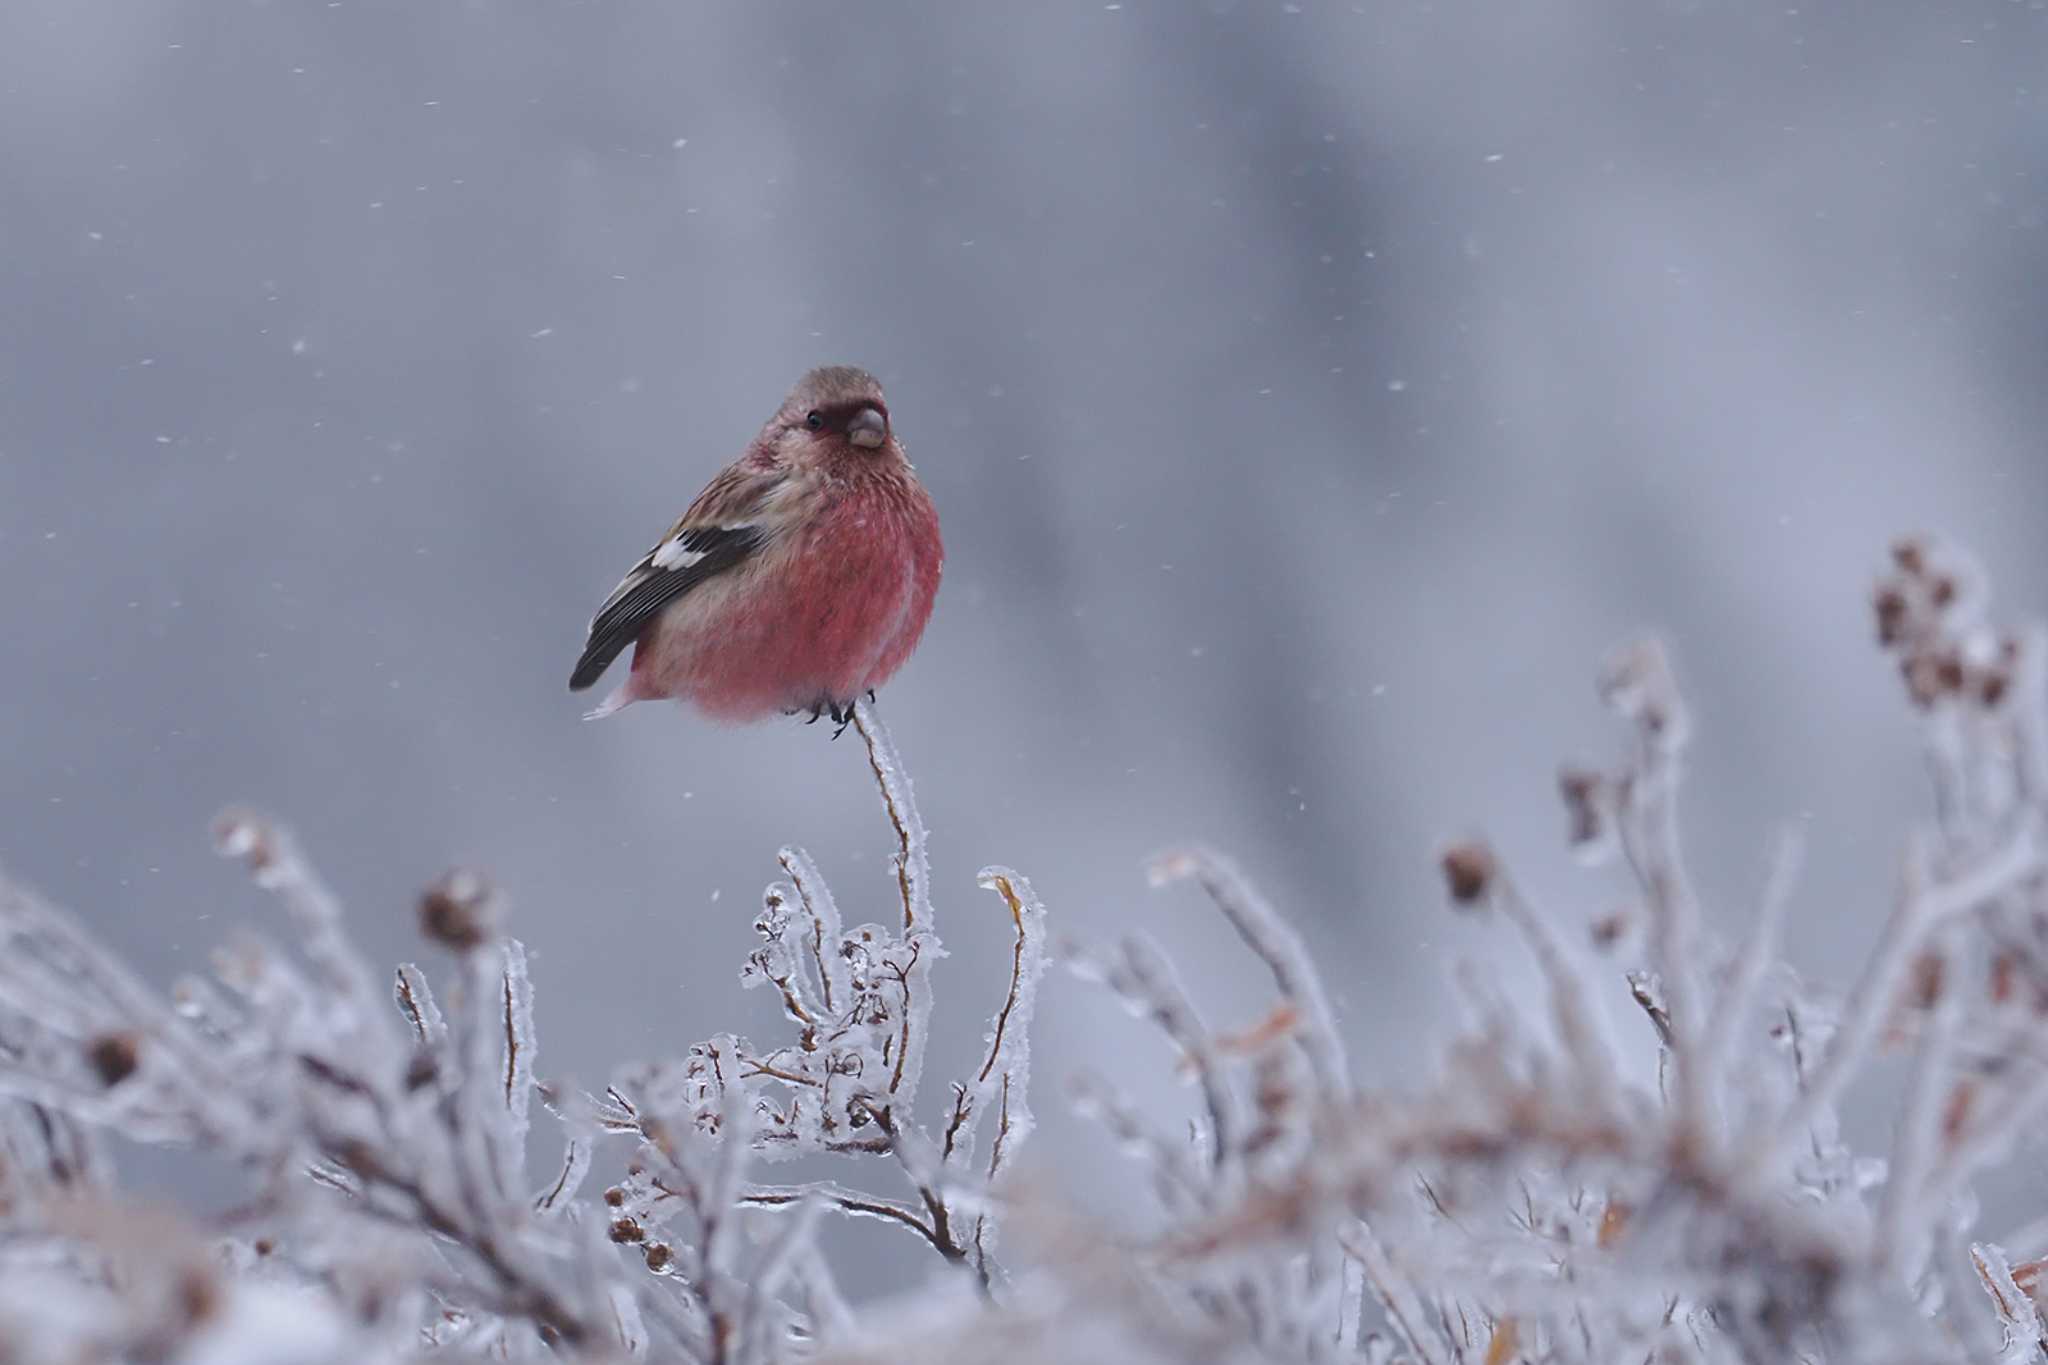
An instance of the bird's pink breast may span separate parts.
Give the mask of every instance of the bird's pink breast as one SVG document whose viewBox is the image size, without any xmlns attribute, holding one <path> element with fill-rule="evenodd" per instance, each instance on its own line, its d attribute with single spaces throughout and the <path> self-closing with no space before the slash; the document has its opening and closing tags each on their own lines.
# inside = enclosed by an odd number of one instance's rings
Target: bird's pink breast
<svg viewBox="0 0 2048 1365">
<path fill-rule="evenodd" d="M 774 544 L 742 569 L 712 580 L 676 603 L 640 638 L 629 683 L 636 699 L 666 696 L 692 701 L 710 716 L 738 721 L 829 702 L 846 703 L 886 681 L 909 656 L 929 616 L 939 575 L 936 517 L 920 488 L 911 496 L 875 493 L 847 498 Z"/>
</svg>

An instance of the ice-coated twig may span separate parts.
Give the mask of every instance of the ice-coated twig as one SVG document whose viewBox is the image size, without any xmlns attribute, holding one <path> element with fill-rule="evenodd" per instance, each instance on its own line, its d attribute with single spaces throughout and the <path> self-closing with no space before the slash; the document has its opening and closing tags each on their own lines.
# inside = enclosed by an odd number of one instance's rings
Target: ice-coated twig
<svg viewBox="0 0 2048 1365">
<path fill-rule="evenodd" d="M 1045 967 L 1045 912 L 1027 880 L 1009 869 L 989 866 L 977 876 L 981 887 L 997 892 L 1012 919 L 1014 934 L 1009 987 L 988 1028 L 987 1053 L 972 1082 L 958 1092 L 953 1120 L 948 1125 L 942 1154 L 948 1159 L 974 1151 L 975 1132 L 982 1113 L 999 1093 L 1003 1100 L 1003 1128 L 997 1139 L 998 1160 L 1005 1141 L 1022 1142 L 1032 1127 L 1028 1102 L 1029 1036 L 1040 980 Z"/>
<path fill-rule="evenodd" d="M 1913 954 L 1934 927 L 2007 891 L 2041 866 L 2036 837 L 2030 822 L 2016 828 L 2000 846 L 1976 864 L 1948 879 L 1908 888 L 1898 900 L 1879 941 L 1842 1008 L 1841 1023 L 1823 1059 L 1796 1102 L 1787 1109 L 1775 1127 L 1759 1136 L 1738 1166 L 1768 1173 L 1801 1140 L 1822 1112 L 1831 1107 L 1863 1063 L 1881 1031 Z"/>
<path fill-rule="evenodd" d="M 1207 1199 L 1205 1175 L 1195 1169 L 1184 1146 L 1170 1143 L 1149 1130 L 1139 1112 L 1103 1077 L 1086 1071 L 1071 1080 L 1071 1101 L 1076 1112 L 1099 1123 L 1123 1150 L 1146 1163 L 1152 1169 L 1155 1193 L 1165 1211 L 1176 1216 L 1191 1216 Z"/>
<path fill-rule="evenodd" d="M 800 848 L 784 847 L 777 856 L 812 923 L 804 943 L 819 979 L 822 1004 L 828 1014 L 843 1009 L 850 993 L 845 960 L 839 949 L 843 934 L 839 912 L 829 887 L 806 852 Z"/>
<path fill-rule="evenodd" d="M 1726 1114 L 1728 1072 L 1735 1045 L 1753 1010 L 1765 972 L 1775 957 L 1783 919 L 1798 877 L 1805 842 L 1796 827 L 1789 825 L 1781 829 L 1774 841 L 1758 908 L 1706 1022 L 1700 1048 L 1700 1066 L 1704 1083 L 1711 1088 L 1710 1104 Z"/>
<path fill-rule="evenodd" d="M 1213 1045 L 1213 1041 L 1164 954 L 1149 937 L 1134 934 L 1124 940 L 1115 956 L 1099 956 L 1073 947 L 1060 954 L 1070 969 L 1085 977 L 1095 977 L 1117 993 L 1133 1011 L 1149 1019 L 1178 1048 L 1203 1097 L 1208 1134 L 1209 1162 L 1214 1191 L 1220 1194 L 1230 1189 L 1239 1155 L 1241 1121 L 1236 1100 Z"/>
<path fill-rule="evenodd" d="M 1923 1185 L 1933 1162 L 1944 1115 L 1944 1098 L 1951 1082 L 1951 1062 L 1962 1013 L 1961 989 L 1956 979 L 1961 970 L 1952 924 L 1934 930 L 1923 963 L 1932 997 L 1925 1005 L 1925 1017 L 1899 1116 L 1878 1214 L 1878 1227 L 1873 1249 L 1880 1264 L 1895 1269 L 1909 1285 L 1919 1280 L 1931 1230 L 1922 1213 Z M 1916 881 L 1926 873 L 1923 865 L 1908 872 Z"/>
<path fill-rule="evenodd" d="M 832 1208 L 852 1216 L 874 1218 L 902 1227 L 944 1254 L 946 1249 L 938 1240 L 931 1226 L 914 1210 L 903 1204 L 826 1181 L 817 1181 L 799 1185 L 750 1185 L 742 1191 L 739 1202 L 746 1206 L 767 1209 L 792 1210 L 807 1207 Z"/>
<path fill-rule="evenodd" d="M 929 869 L 925 830 L 916 807 L 910 781 L 892 739 L 871 704 L 863 700 L 855 702 L 854 721 L 867 746 L 870 767 L 881 791 L 886 812 L 899 842 L 894 864 L 901 900 L 904 931 L 910 935 L 930 928 Z"/>
<path fill-rule="evenodd" d="M 412 1027 L 416 1042 L 430 1047 L 439 1045 L 446 1038 L 447 1026 L 425 974 L 408 962 L 397 967 L 394 989 L 395 1001 L 402 1015 Z"/>
<path fill-rule="evenodd" d="M 744 1365 L 772 1365 L 782 1354 L 779 1348 L 786 1333 L 783 1314 L 776 1310 L 783 1285 L 796 1273 L 799 1260 L 810 1245 L 820 1206 L 805 1198 L 792 1209 L 786 1224 L 751 1267 L 740 1321 L 741 1361 Z"/>
<path fill-rule="evenodd" d="M 800 1248 L 793 1271 L 805 1304 L 814 1341 L 830 1345 L 852 1334 L 856 1321 L 854 1312 L 841 1292 L 826 1260 L 813 1242 Z"/>
<path fill-rule="evenodd" d="M 1596 995 L 1595 988 L 1555 934 L 1541 912 L 1523 894 L 1515 882 L 1503 873 L 1498 879 L 1497 901 L 1505 917 L 1521 932 L 1548 985 L 1552 1014 L 1559 1036 L 1574 1064 L 1578 1081 L 1590 1102 L 1606 1113 L 1619 1113 L 1615 1058 L 1601 1026 L 1588 1007 Z"/>
<path fill-rule="evenodd" d="M 1391 1325 L 1400 1333 L 1409 1351 L 1424 1365 L 1438 1365 L 1453 1358 L 1450 1351 L 1438 1335 L 1411 1282 L 1392 1262 L 1370 1230 L 1360 1222 L 1338 1233 L 1339 1243 L 1361 1268 L 1366 1283 L 1385 1312 Z"/>
<path fill-rule="evenodd" d="M 2000 1357 L 2001 1365 L 2026 1365 L 2041 1358 L 2043 1334 L 2042 1322 L 2034 1298 L 2017 1285 L 2005 1254 L 1995 1246 L 1980 1243 L 1971 1246 L 1971 1259 L 2004 1331 L 2005 1337 Z"/>
<path fill-rule="evenodd" d="M 376 982 L 378 977 L 346 935 L 340 902 L 299 852 L 296 841 L 287 830 L 248 810 L 229 810 L 217 818 L 213 829 L 218 853 L 243 862 L 259 886 L 277 896 L 290 915 L 309 963 L 328 983 L 334 1002 L 348 1007 L 334 1022 L 346 1035 L 369 1029 L 381 1042 L 391 1029 Z"/>
<path fill-rule="evenodd" d="M 900 898 L 905 942 L 912 947 L 911 960 L 900 981 L 904 1014 L 898 1054 L 891 1072 L 889 1091 L 915 1095 L 920 1080 L 933 1002 L 929 980 L 935 951 L 919 951 L 920 940 L 932 935 L 934 925 L 929 889 L 929 861 L 925 828 L 916 807 L 911 782 L 893 742 L 871 704 L 862 699 L 854 705 L 854 723 L 866 744 L 869 761 L 899 846 L 893 860 Z"/>
<path fill-rule="evenodd" d="M 524 945 L 515 937 L 503 940 L 498 1009 L 502 1027 L 502 1056 L 500 1068 L 503 1100 L 510 1121 L 504 1128 L 506 1145 L 515 1165 L 523 1162 L 523 1149 L 530 1126 L 530 1106 L 535 1083 L 534 1067 L 537 1051 L 537 1037 L 533 1020 L 533 993 Z"/>
<path fill-rule="evenodd" d="M 1155 887 L 1190 878 L 1196 879 L 1248 948 L 1267 965 L 1282 996 L 1297 1008 L 1303 1020 L 1296 1039 L 1313 1066 L 1318 1084 L 1333 1098 L 1349 1093 L 1350 1081 L 1344 1047 L 1318 973 L 1299 934 L 1262 898 L 1234 863 L 1206 847 L 1192 846 L 1158 855 L 1148 864 L 1148 876 Z"/>
<path fill-rule="evenodd" d="M 1647 907 L 1649 957 L 1665 996 L 1679 1131 L 1698 1144 L 1717 1126 L 1700 1043 L 1705 995 L 1698 950 L 1698 905 L 1681 848 L 1677 803 L 1690 722 L 1661 641 L 1646 639 L 1623 646 L 1610 656 L 1600 678 L 1600 691 L 1611 707 L 1633 725 L 1636 741 L 1632 765 L 1620 785 L 1622 798 L 1617 827 L 1622 847 L 1642 889 Z"/>
</svg>

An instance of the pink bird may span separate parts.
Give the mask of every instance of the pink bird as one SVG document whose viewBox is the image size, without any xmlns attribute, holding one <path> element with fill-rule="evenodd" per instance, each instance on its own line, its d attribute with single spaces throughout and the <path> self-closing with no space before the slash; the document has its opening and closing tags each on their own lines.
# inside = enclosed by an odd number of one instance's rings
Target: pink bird
<svg viewBox="0 0 2048 1365">
<path fill-rule="evenodd" d="M 908 659 L 929 620 L 940 578 L 943 550 L 935 508 L 894 436 L 881 386 L 862 369 L 834 366 L 805 374 L 739 459 L 715 476 L 666 535 L 636 564 L 598 610 L 570 680 L 571 691 L 591 687 L 628 643 L 636 645 L 629 676 L 589 717 L 604 717 L 636 701 L 673 697 L 719 720 L 744 721 L 778 712 L 829 715 L 844 728 L 856 699 L 882 685 Z"/>
</svg>

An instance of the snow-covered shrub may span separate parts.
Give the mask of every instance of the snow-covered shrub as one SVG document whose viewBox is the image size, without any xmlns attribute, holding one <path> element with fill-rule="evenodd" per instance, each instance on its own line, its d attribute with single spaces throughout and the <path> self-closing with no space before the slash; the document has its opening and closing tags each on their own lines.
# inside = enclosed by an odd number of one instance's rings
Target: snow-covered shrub
<svg viewBox="0 0 2048 1365">
<path fill-rule="evenodd" d="M 1221 855 L 1193 848 L 1155 860 L 1156 882 L 1196 881 L 1273 982 L 1268 1013 L 1212 1027 L 1149 939 L 1060 947 L 1058 957 L 1169 1038 L 1200 1101 L 1194 1128 L 1132 1109 L 1111 1077 L 1057 1078 L 1146 1177 L 1162 1215 L 1156 1236 L 1097 1226 L 1015 1162 L 1031 1131 L 1029 1027 L 1048 948 L 1045 911 L 1017 873 L 983 872 L 1016 932 L 978 1067 L 920 1106 L 937 940 L 922 829 L 906 775 L 871 709 L 857 715 L 895 840 L 896 904 L 851 931 L 813 862 L 786 848 L 741 979 L 778 995 L 790 1035 L 775 1045 L 719 1034 L 673 1059 L 627 1066 L 596 1096 L 540 1080 L 525 955 L 481 877 L 451 873 L 422 896 L 421 931 L 449 960 L 438 995 L 420 968 L 375 972 L 346 940 L 339 908 L 280 829 L 252 815 L 224 816 L 218 841 L 281 900 L 293 948 L 246 936 L 219 951 L 212 975 L 157 992 L 66 916 L 11 882 L 0 895 L 0 1361 L 398 1361 L 433 1355 L 718 1362 L 1192 1362 L 2025 1361 L 2040 1358 L 2048 1223 L 1983 1229 L 1971 1190 L 2048 1108 L 2048 894 L 2043 634 L 1994 628 L 1980 572 L 1953 550 L 1909 540 L 1875 594 L 1879 634 L 1924 722 L 1937 816 L 1905 840 L 1896 905 L 1853 977 L 1810 985 L 1777 960 L 1777 929 L 1797 899 L 1798 841 L 1784 837 L 1748 925 L 1706 925 L 1685 867 L 1676 806 L 1691 727 L 1664 649 L 1652 640 L 1616 651 L 1599 679 L 1626 741 L 1612 766 L 1566 769 L 1559 779 L 1571 842 L 1620 864 L 1634 907 L 1623 919 L 1558 918 L 1535 905 L 1484 839 L 1441 850 L 1447 901 L 1519 934 L 1540 972 L 1542 999 L 1512 999 L 1467 973 L 1468 1020 L 1425 1081 L 1400 1092 L 1360 1088 L 1313 959 L 1294 930 Z M 247 1174 L 247 1198 L 222 1215 L 153 1213 L 119 1189 L 106 1134 L 213 1150 Z M 885 1219 L 931 1247 L 942 1277 L 875 1304 L 848 1305 L 813 1234 L 819 1218 Z M 1885 1049 L 1911 1057 L 1887 1148 L 1859 1152 L 1842 1135 L 1836 1105 Z M 763 1170 L 796 1154 L 840 1161 L 849 1180 L 771 1184 Z M 525 1169 L 536 1101 L 560 1144 L 559 1166 Z M 1635 1010 L 1611 1020 L 1600 1005 L 1618 980 Z"/>
</svg>

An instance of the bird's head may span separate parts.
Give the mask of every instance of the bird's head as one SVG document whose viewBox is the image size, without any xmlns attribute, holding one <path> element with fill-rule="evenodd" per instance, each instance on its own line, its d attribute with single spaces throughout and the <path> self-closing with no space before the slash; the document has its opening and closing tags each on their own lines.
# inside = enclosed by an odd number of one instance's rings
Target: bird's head
<svg viewBox="0 0 2048 1365">
<path fill-rule="evenodd" d="M 879 382 L 869 373 L 854 367 L 833 366 L 810 370 L 790 392 L 771 425 L 775 446 L 799 458 L 817 459 L 821 457 L 872 458 L 893 448 L 893 437 L 887 405 Z"/>
</svg>

